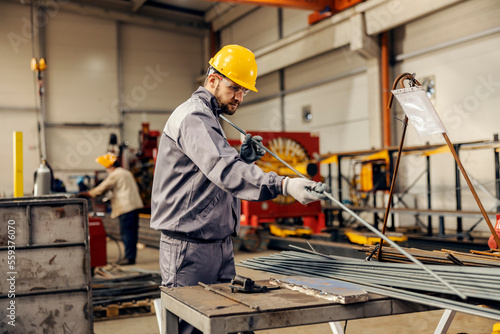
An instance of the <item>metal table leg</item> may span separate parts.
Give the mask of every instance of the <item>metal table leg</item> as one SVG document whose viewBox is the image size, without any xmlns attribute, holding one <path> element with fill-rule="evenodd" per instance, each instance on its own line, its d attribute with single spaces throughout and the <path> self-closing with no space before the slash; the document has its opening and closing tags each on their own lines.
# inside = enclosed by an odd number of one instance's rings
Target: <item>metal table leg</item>
<svg viewBox="0 0 500 334">
<path fill-rule="evenodd" d="M 451 311 L 453 310 L 445 309 L 439 323 L 434 333 L 435 334 L 446 334 L 456 314 L 456 311 Z"/>
<path fill-rule="evenodd" d="M 178 334 L 179 332 L 179 317 L 166 309 L 165 308 L 163 313 L 162 311 L 162 315 L 165 314 L 165 322 L 162 321 L 162 323 L 166 323 L 165 325 L 161 325 L 165 327 L 165 334 Z"/>
<path fill-rule="evenodd" d="M 329 322 L 330 327 L 333 333 L 334 334 L 344 334 L 343 328 L 342 327 L 340 323 L 341 322 Z"/>
</svg>

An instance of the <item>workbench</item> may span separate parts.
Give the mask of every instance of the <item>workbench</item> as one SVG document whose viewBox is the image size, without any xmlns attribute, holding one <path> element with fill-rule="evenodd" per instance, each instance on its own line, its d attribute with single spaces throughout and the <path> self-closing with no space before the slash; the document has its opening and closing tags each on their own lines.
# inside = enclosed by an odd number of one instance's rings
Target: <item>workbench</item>
<svg viewBox="0 0 500 334">
<path fill-rule="evenodd" d="M 399 300 L 369 293 L 368 301 L 348 304 L 338 304 L 322 298 L 300 292 L 282 288 L 261 293 L 232 293 L 229 284 L 215 284 L 210 286 L 226 296 L 208 290 L 201 286 L 177 287 L 171 288 L 161 287 L 161 334 L 178 334 L 178 318 L 183 319 L 206 334 L 215 333 L 219 334 L 306 325 L 400 314 L 433 310 L 436 309 L 429 306 Z M 258 284 L 269 286 L 269 281 L 257 281 Z"/>
</svg>

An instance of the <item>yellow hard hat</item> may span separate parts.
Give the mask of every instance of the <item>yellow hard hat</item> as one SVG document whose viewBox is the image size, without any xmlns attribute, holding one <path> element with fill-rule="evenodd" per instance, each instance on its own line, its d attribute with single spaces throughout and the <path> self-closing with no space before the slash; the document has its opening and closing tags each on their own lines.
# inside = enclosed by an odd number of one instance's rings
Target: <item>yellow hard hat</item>
<svg viewBox="0 0 500 334">
<path fill-rule="evenodd" d="M 255 86 L 257 75 L 257 65 L 254 54 L 246 48 L 238 45 L 227 45 L 222 48 L 214 57 L 210 59 L 209 64 L 219 72 L 237 84 L 245 88 L 256 92 L 258 91 Z"/>
<path fill-rule="evenodd" d="M 97 162 L 106 168 L 108 168 L 114 165 L 118 158 L 113 154 L 112 153 L 108 153 L 95 159 L 96 161 Z"/>
</svg>

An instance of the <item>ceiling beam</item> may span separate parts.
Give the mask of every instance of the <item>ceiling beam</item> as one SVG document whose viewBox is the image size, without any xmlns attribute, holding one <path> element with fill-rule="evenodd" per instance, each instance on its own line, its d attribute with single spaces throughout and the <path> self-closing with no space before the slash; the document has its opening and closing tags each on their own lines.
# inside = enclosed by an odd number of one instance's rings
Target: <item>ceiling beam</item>
<svg viewBox="0 0 500 334">
<path fill-rule="evenodd" d="M 131 13 L 129 8 L 127 12 L 119 10 L 113 10 L 82 4 L 84 3 L 76 3 L 76 1 L 72 1 L 67 3 L 61 3 L 59 8 L 64 11 L 76 14 L 83 15 L 126 23 L 142 25 L 165 30 L 172 31 L 178 33 L 203 37 L 206 29 L 206 23 L 193 23 L 187 20 L 177 20 L 167 17 L 150 17 L 142 13 Z"/>
<path fill-rule="evenodd" d="M 144 5 L 143 4 L 148 0 L 131 0 L 132 4 L 133 4 L 132 7 L 132 11 L 135 12 L 140 8 Z"/>
<path fill-rule="evenodd" d="M 272 6 L 284 8 L 290 8 L 310 10 L 323 10 L 327 8 L 334 8 L 334 0 L 208 0 L 210 1 L 225 2 L 243 4 L 247 4 L 261 6 Z"/>
<path fill-rule="evenodd" d="M 225 3 L 219 3 L 207 12 L 205 16 L 205 22 L 211 22 L 213 31 L 218 31 L 231 24 L 259 7 L 251 5 L 240 5 Z"/>
<path fill-rule="evenodd" d="M 204 22 L 204 17 L 199 15 L 190 14 L 168 9 L 153 7 L 147 5 L 143 5 L 134 10 L 133 6 L 138 5 L 140 3 L 145 4 L 147 0 L 132 0 L 133 2 L 118 0 L 74 0 L 64 3 L 59 3 L 60 8 L 70 8 L 69 10 L 75 11 L 77 8 L 81 8 L 82 14 L 91 12 L 95 14 L 102 11 L 110 13 L 110 19 L 113 19 L 112 16 L 124 17 L 127 19 L 123 22 L 130 22 L 136 19 L 143 22 L 149 20 L 156 22 L 164 26 L 174 26 L 178 28 L 197 29 L 203 30 L 208 28 L 208 24 Z"/>
</svg>

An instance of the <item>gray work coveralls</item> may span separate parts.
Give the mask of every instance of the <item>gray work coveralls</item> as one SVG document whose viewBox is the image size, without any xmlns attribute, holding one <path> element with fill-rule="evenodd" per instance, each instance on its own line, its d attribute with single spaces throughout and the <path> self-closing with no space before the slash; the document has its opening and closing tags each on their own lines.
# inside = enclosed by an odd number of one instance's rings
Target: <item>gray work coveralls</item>
<svg viewBox="0 0 500 334">
<path fill-rule="evenodd" d="M 237 151 L 229 145 L 218 119 L 220 108 L 216 98 L 205 88 L 199 87 L 188 100 L 179 106 L 168 119 L 160 140 L 152 191 L 151 216 L 151 228 L 162 231 L 160 246 L 160 265 L 162 276 L 162 286 L 186 286 L 197 285 L 200 281 L 207 284 L 228 282 L 235 273 L 231 235 L 237 235 L 239 230 L 240 200 L 261 201 L 272 199 L 282 193 L 282 177 L 273 172 L 265 173 L 255 164 L 248 164 L 241 160 Z"/>
</svg>

